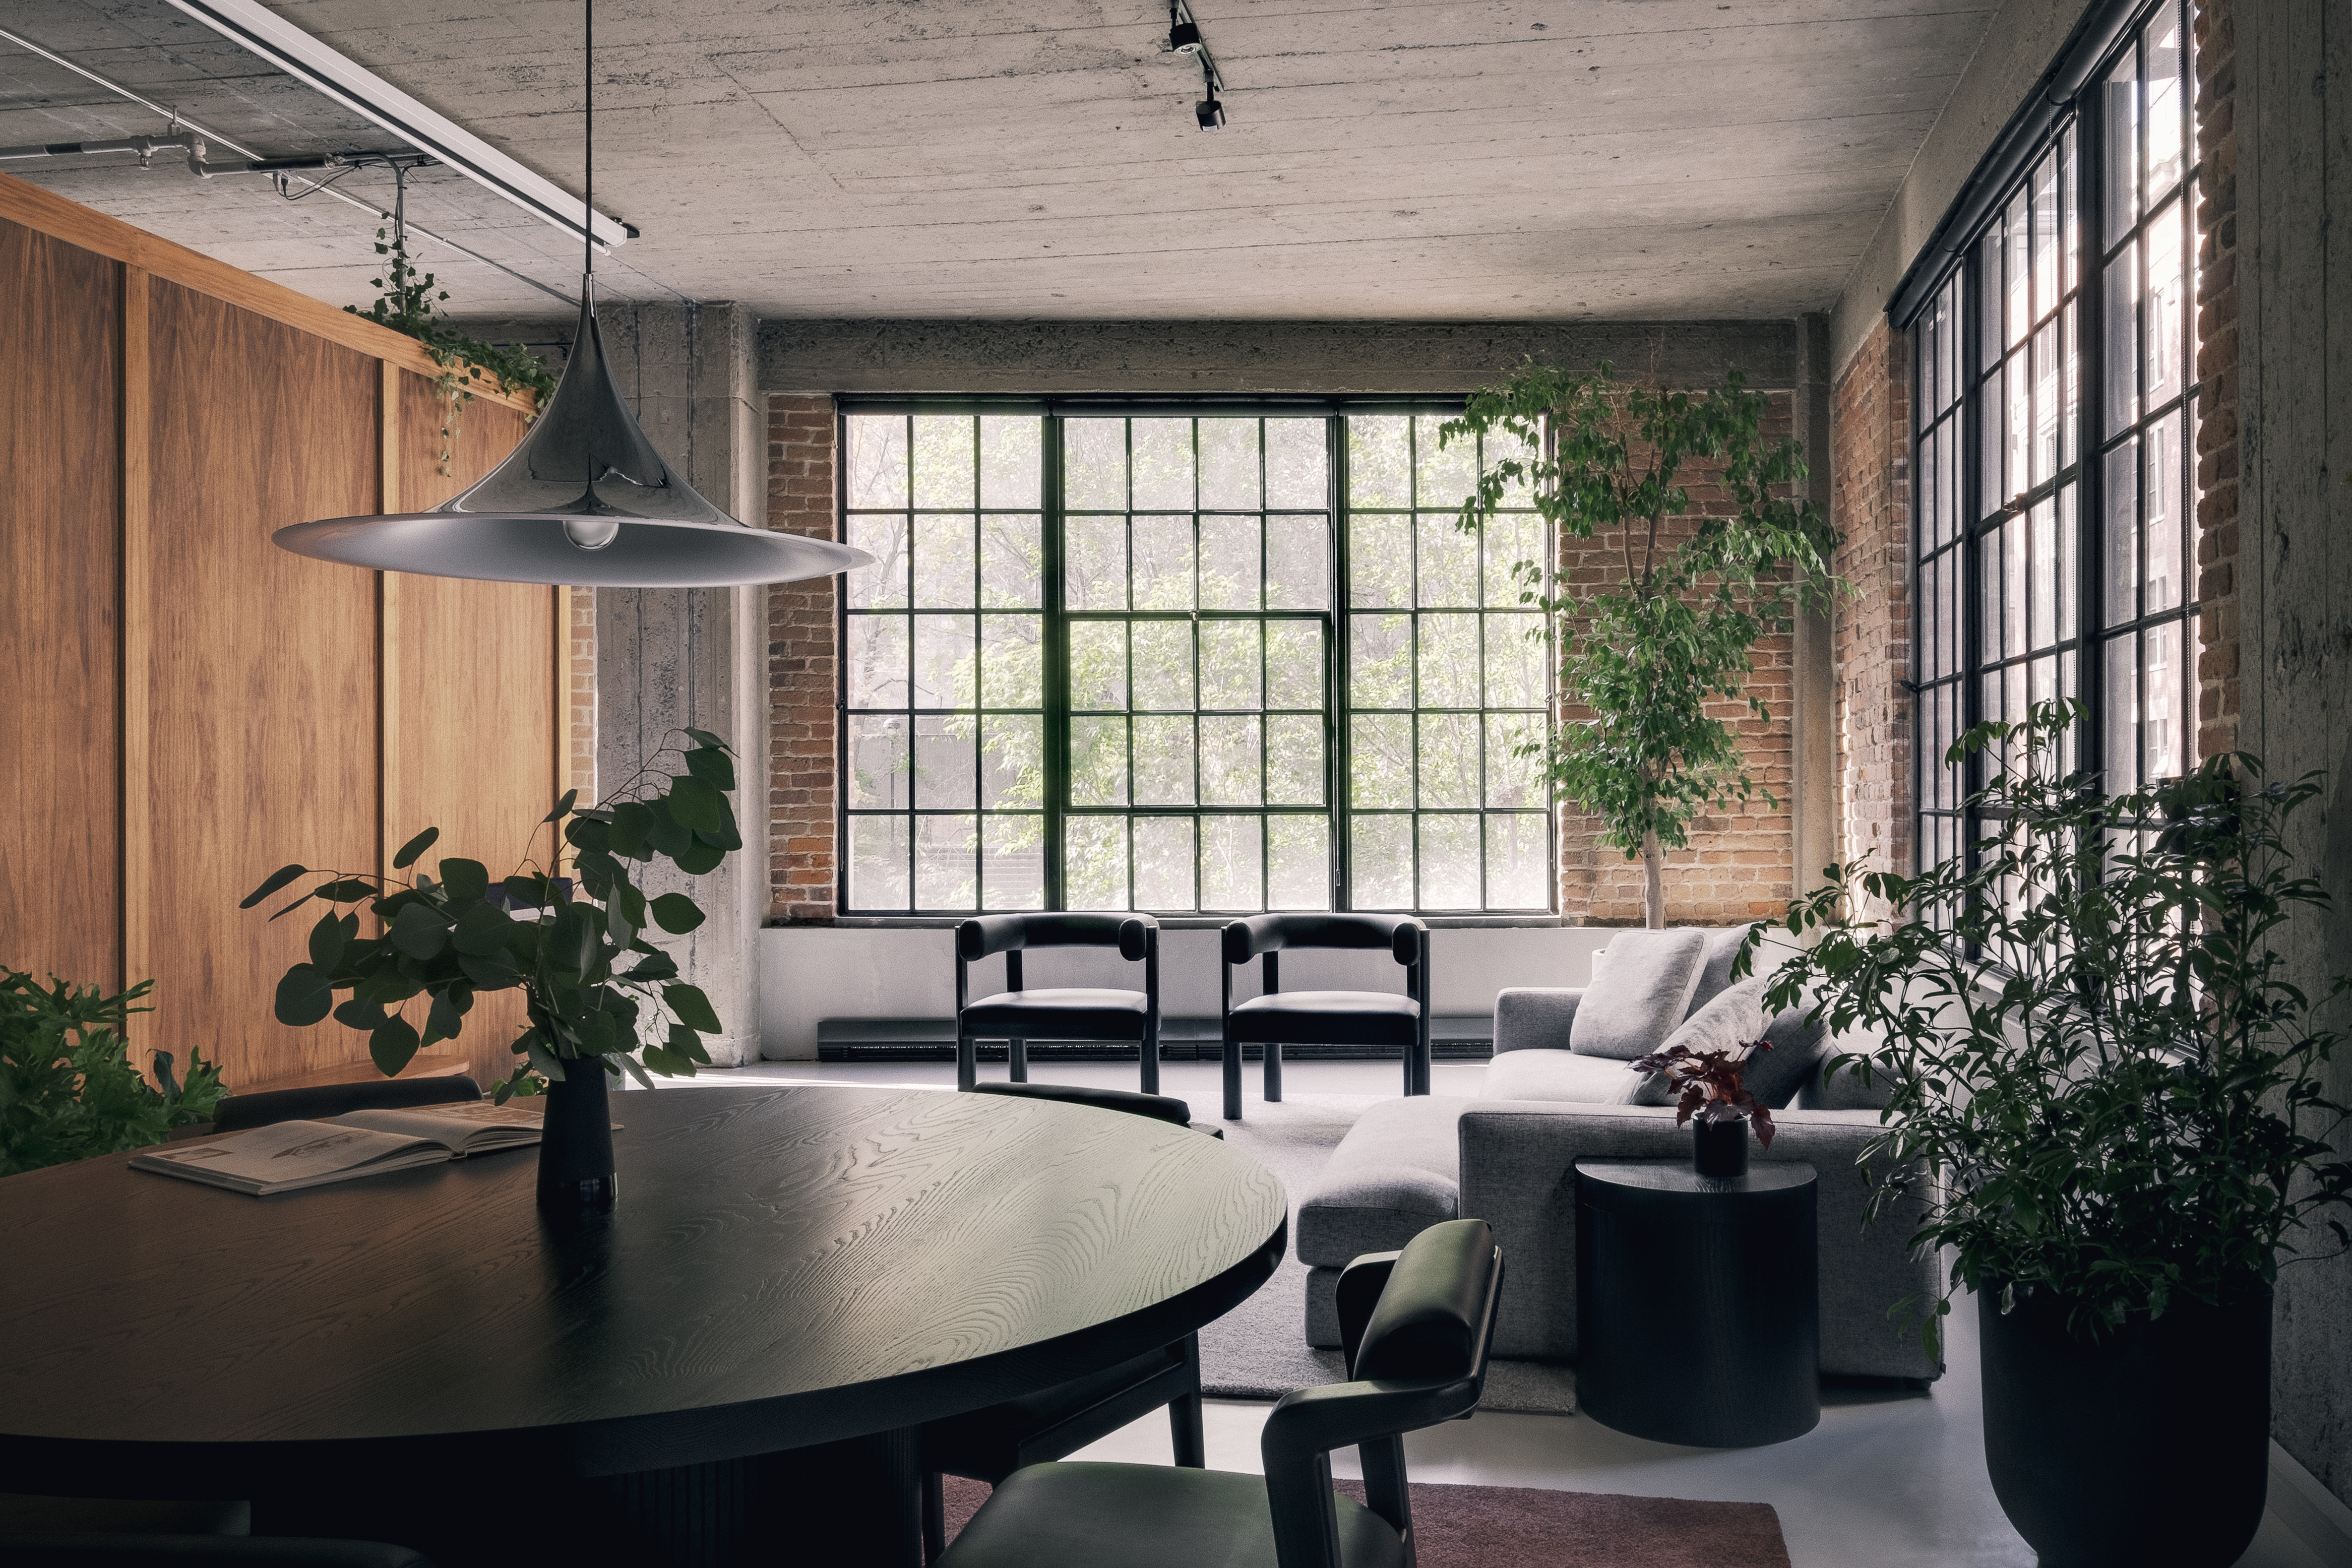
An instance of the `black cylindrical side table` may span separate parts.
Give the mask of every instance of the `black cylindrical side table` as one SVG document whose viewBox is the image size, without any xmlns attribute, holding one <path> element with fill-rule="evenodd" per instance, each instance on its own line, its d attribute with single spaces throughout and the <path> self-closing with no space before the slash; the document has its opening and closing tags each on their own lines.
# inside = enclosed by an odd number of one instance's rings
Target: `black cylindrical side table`
<svg viewBox="0 0 2352 1568">
<path fill-rule="evenodd" d="M 1811 1430 L 1819 1421 L 1819 1347 L 1815 1170 L 1803 1163 L 1757 1163 L 1740 1178 L 1702 1178 L 1686 1164 L 1653 1161 L 1577 1161 L 1578 1399 L 1582 1412 L 1620 1431 L 1659 1441 L 1698 1447 L 1750 1447 L 1788 1440 Z"/>
</svg>

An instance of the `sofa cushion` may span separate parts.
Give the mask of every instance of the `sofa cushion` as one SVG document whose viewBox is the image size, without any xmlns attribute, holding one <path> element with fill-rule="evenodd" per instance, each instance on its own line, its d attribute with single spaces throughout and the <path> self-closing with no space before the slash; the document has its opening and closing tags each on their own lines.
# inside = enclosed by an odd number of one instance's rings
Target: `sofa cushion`
<svg viewBox="0 0 2352 1568">
<path fill-rule="evenodd" d="M 1726 929 L 1707 932 L 1706 958 L 1689 1005 L 1690 1015 L 1694 1015 L 1733 985 L 1732 967 L 1750 926 L 1741 925 Z"/>
<path fill-rule="evenodd" d="M 1803 1002 L 1773 1017 L 1763 1034 L 1773 1049 L 1757 1055 L 1744 1077 L 1748 1088 L 1766 1105 L 1776 1110 L 1790 1107 L 1815 1076 L 1825 1052 L 1827 1035 L 1825 1024 L 1806 1022 L 1811 1004 Z"/>
<path fill-rule="evenodd" d="M 1610 943 L 1608 962 L 1599 967 L 1578 1006 L 1570 1030 L 1570 1049 L 1578 1054 L 1629 1061 L 1654 1051 L 1684 1019 L 1705 958 L 1706 933 L 1695 929 L 1620 932 Z"/>
<path fill-rule="evenodd" d="M 1649 1075 L 1636 1073 L 1622 1062 L 1608 1058 L 1581 1056 L 1559 1049 L 1530 1049 L 1501 1053 L 1489 1064 L 1479 1092 L 1479 1098 L 1600 1103 L 1637 1091 Z"/>
<path fill-rule="evenodd" d="M 1797 1104 L 1803 1109 L 1826 1111 L 1884 1110 L 1891 1100 L 1893 1080 L 1883 1063 L 1874 1063 L 1869 1083 L 1864 1082 L 1859 1062 L 1849 1061 L 1841 1067 L 1836 1061 L 1839 1053 L 1827 1049 L 1826 1041 L 1817 1049 L 1817 1068 L 1801 1082 Z"/>
<path fill-rule="evenodd" d="M 1458 1218 L 1458 1118 L 1475 1102 L 1464 1097 L 1414 1096 L 1381 1102 L 1369 1108 L 1333 1151 L 1299 1205 L 1296 1236 L 1297 1257 L 1307 1265 L 1343 1266 L 1362 1254 L 1398 1249 L 1430 1225 Z"/>
<path fill-rule="evenodd" d="M 1762 1004 L 1768 981 L 1756 977 L 1727 988 L 1702 1007 L 1698 1007 L 1662 1042 L 1661 1050 L 1679 1045 L 1697 1054 L 1717 1050 L 1738 1051 L 1765 1035 L 1766 1020 Z"/>
</svg>

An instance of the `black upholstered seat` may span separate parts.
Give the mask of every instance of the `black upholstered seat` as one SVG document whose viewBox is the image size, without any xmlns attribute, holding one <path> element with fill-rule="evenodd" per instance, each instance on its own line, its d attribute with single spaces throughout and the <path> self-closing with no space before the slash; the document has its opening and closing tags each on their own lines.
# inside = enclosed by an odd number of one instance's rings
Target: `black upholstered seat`
<svg viewBox="0 0 2352 1568">
<path fill-rule="evenodd" d="M 469 1076 L 451 1075 L 409 1079 L 382 1080 L 229 1095 L 220 1101 L 212 1127 L 215 1133 L 226 1133 L 295 1120 L 318 1119 L 362 1109 L 393 1109 L 481 1100 L 480 1086 Z"/>
<path fill-rule="evenodd" d="M 1175 1463 L 1196 1469 L 1205 1463 L 1197 1336 L 1191 1336 L 1099 1372 L 1087 1375 L 1010 1401 L 930 1423 L 921 1428 L 920 1446 L 924 1480 L 922 1523 L 928 1554 L 936 1556 L 942 1545 L 944 1522 L 943 1473 L 998 1483 L 1025 1466 L 1062 1458 L 1163 1406 L 1169 1408 Z M 1189 1127 L 1190 1106 L 1181 1099 L 1087 1086 L 993 1082 L 971 1086 L 975 1093 L 1083 1105 Z M 1207 1128 L 1209 1135 L 1222 1137 L 1222 1129 Z"/>
<path fill-rule="evenodd" d="M 1297 1390 L 1278 1403 L 1261 1433 L 1262 1477 L 1128 1464 L 1049 1463 L 1023 1468 L 1004 1479 L 939 1561 L 940 1568 L 1397 1568 L 1414 1560 L 1402 1434 L 1473 1413 L 1482 1388 L 1503 1263 L 1486 1224 L 1473 1219 L 1444 1222 L 1422 1232 L 1401 1252 L 1359 1258 L 1343 1274 L 1338 1299 L 1351 1382 Z M 1328 1453 L 1351 1442 L 1360 1448 L 1367 1501 L 1360 1506 L 1331 1490 Z"/>
<path fill-rule="evenodd" d="M 956 931 L 956 984 L 959 1089 L 973 1088 L 977 1078 L 977 1040 L 1005 1039 L 1010 1080 L 1027 1082 L 1026 1043 L 1033 1040 L 1133 1040 L 1139 1048 L 1141 1091 L 1155 1093 L 1159 1084 L 1159 926 L 1151 916 L 1117 913 L 1055 912 L 988 915 L 962 922 Z M 1123 960 L 1142 964 L 1144 986 L 1140 991 L 1093 988 L 1024 988 L 1023 955 L 1025 949 L 1053 946 L 1115 947 Z M 1000 953 L 1004 958 L 1005 986 L 1003 991 L 974 1000 L 970 996 L 970 965 Z"/>
<path fill-rule="evenodd" d="M 1429 1019 L 1430 959 L 1428 928 L 1410 916 L 1344 914 L 1276 914 L 1234 921 L 1223 930 L 1223 1117 L 1233 1121 L 1241 1118 L 1242 1046 L 1262 1045 L 1266 1102 L 1282 1098 L 1282 1051 L 1285 1044 L 1399 1047 L 1403 1062 L 1403 1092 L 1407 1096 L 1430 1092 Z M 1385 949 L 1405 970 L 1405 993 L 1328 990 L 1282 992 L 1278 955 L 1286 948 Z M 1236 1004 L 1233 999 L 1233 968 L 1255 958 L 1262 960 L 1262 996 Z"/>
</svg>

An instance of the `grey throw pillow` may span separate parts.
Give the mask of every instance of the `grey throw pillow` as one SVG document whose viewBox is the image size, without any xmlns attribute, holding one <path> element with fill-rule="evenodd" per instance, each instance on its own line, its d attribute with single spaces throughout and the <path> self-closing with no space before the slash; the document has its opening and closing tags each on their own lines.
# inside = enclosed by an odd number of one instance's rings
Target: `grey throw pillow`
<svg viewBox="0 0 2352 1568">
<path fill-rule="evenodd" d="M 1825 1023 L 1807 1023 L 1811 1002 L 1805 1001 L 1773 1017 L 1763 1036 L 1774 1049 L 1753 1054 L 1744 1070 L 1743 1080 L 1751 1093 L 1770 1109 L 1783 1109 L 1794 1103 L 1801 1091 L 1811 1081 L 1825 1053 L 1827 1031 Z"/>
<path fill-rule="evenodd" d="M 1631 1061 L 1656 1050 L 1684 1019 L 1705 958 L 1706 934 L 1697 929 L 1665 931 L 1624 931 L 1610 942 L 1607 963 L 1599 966 L 1577 1009 L 1570 1034 L 1570 1049 L 1574 1053 Z"/>
<path fill-rule="evenodd" d="M 1733 984 L 1732 967 L 1749 927 L 1742 925 L 1724 930 L 1707 932 L 1706 956 L 1689 1006 L 1694 1015 L 1729 988 Z"/>
</svg>

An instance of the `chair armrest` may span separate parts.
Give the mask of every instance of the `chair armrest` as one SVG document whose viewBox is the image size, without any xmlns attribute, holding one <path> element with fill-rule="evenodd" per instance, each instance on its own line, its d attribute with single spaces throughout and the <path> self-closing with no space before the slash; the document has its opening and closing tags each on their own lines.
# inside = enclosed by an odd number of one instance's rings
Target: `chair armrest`
<svg viewBox="0 0 2352 1568">
<path fill-rule="evenodd" d="M 1402 1252 L 1398 1251 L 1361 1254 L 1343 1269 L 1336 1287 L 1336 1309 L 1340 1323 L 1344 1366 L 1352 1374 L 1364 1333 Z"/>
<path fill-rule="evenodd" d="M 1582 994 L 1582 988 L 1513 988 L 1501 989 L 1496 996 L 1494 1018 L 1493 1051 L 1496 1054 L 1514 1050 L 1538 1048 L 1568 1049 L 1571 1025 Z"/>
<path fill-rule="evenodd" d="M 965 920 L 956 927 L 955 946 L 958 957 L 966 962 L 973 962 L 1010 950 L 1021 949 L 1025 946 L 1026 927 L 1022 915 L 1013 914 L 981 916 Z"/>
</svg>

